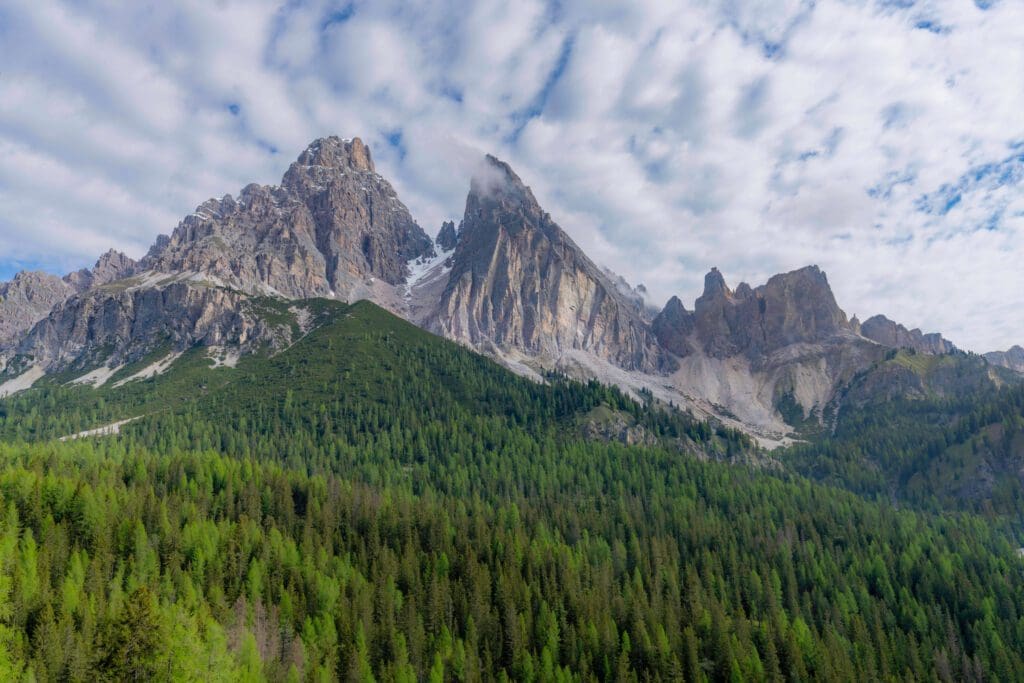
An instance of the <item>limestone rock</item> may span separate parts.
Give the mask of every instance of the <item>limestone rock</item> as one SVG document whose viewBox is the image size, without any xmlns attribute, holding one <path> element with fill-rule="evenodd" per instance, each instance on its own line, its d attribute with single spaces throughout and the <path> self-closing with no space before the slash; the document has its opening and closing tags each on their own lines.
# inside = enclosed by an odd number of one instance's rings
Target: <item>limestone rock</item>
<svg viewBox="0 0 1024 683">
<path fill-rule="evenodd" d="M 893 321 L 882 315 L 876 315 L 866 320 L 861 324 L 860 331 L 861 335 L 878 343 L 893 348 L 907 348 L 919 353 L 935 355 L 951 353 L 957 349 L 954 345 L 937 333 L 923 334 L 920 329 L 909 330 L 904 326 Z"/>
<path fill-rule="evenodd" d="M 111 249 L 100 257 L 92 269 L 81 269 L 65 276 L 63 280 L 77 292 L 81 293 L 93 287 L 100 286 L 132 275 L 139 266 L 135 261 L 121 252 Z"/>
<path fill-rule="evenodd" d="M 52 308 L 73 293 L 72 288 L 59 277 L 43 272 L 22 272 L 17 273 L 10 282 L 0 283 L 0 347 L 26 333 L 31 327 L 46 316 Z"/>
<path fill-rule="evenodd" d="M 157 242 L 143 261 L 143 269 L 170 273 L 185 271 L 203 272 L 244 291 L 277 294 L 292 298 L 331 296 L 354 301 L 376 278 L 395 286 L 405 281 L 409 260 L 433 253 L 431 240 L 413 219 L 389 183 L 376 173 L 369 149 L 357 138 L 351 140 L 329 137 L 314 141 L 289 168 L 280 187 L 248 185 L 236 200 L 230 196 L 206 202 L 179 224 L 170 237 Z"/>
<path fill-rule="evenodd" d="M 606 277 L 538 204 L 531 191 L 507 164 L 489 155 L 484 166 L 472 181 L 448 283 L 428 326 L 435 331 L 478 348 L 516 351 L 554 361 L 569 349 L 586 351 L 626 369 L 654 371 L 670 362 L 633 306 L 620 295 Z"/>
<path fill-rule="evenodd" d="M 1019 373 L 1024 374 L 1024 348 L 1016 344 L 1007 351 L 991 352 L 984 354 L 984 356 L 988 362 L 998 366 L 1004 367 Z"/>
</svg>

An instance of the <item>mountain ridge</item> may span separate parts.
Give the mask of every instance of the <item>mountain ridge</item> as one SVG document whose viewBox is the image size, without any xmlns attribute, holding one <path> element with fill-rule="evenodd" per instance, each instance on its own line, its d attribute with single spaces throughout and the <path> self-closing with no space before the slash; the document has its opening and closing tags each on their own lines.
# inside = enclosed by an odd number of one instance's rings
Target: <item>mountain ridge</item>
<svg viewBox="0 0 1024 683">
<path fill-rule="evenodd" d="M 757 436 L 766 445 L 784 444 L 796 430 L 826 423 L 842 406 L 845 389 L 856 377 L 879 366 L 890 349 L 909 348 L 922 354 L 952 355 L 959 351 L 939 335 L 924 335 L 877 315 L 862 323 L 848 318 L 836 301 L 825 273 L 815 265 L 776 275 L 755 288 L 743 282 L 731 291 L 717 267 L 706 274 L 704 291 L 690 312 L 676 296 L 656 315 L 647 308 L 645 291 L 596 266 L 539 204 L 530 189 L 507 163 L 487 154 L 471 180 L 462 219 L 443 223 L 436 242 L 418 225 L 389 182 L 377 173 L 370 150 L 360 139 L 331 137 L 316 139 L 292 162 L 277 186 L 247 185 L 238 195 L 205 201 L 167 236 L 160 236 L 140 262 L 110 251 L 91 269 L 55 279 L 39 276 L 39 297 L 22 296 L 15 311 L 0 320 L 0 360 L 7 378 L 36 368 L 48 373 L 125 364 L 168 344 L 179 352 L 195 344 L 249 349 L 286 344 L 295 334 L 254 314 L 266 297 L 296 302 L 320 296 L 345 301 L 369 300 L 426 329 L 498 358 L 516 371 L 539 379 L 549 369 L 617 385 L 636 395 L 642 392 Z"/>
</svg>

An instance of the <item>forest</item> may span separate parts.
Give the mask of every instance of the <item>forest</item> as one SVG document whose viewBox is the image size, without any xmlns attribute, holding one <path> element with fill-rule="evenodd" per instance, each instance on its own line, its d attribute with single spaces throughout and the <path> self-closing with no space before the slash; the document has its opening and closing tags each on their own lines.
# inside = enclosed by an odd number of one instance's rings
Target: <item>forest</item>
<svg viewBox="0 0 1024 683">
<path fill-rule="evenodd" d="M 324 309 L 321 327 L 289 350 L 244 358 L 237 368 L 212 368 L 199 349 L 185 355 L 168 374 L 113 390 L 50 383 L 0 402 L 0 675 L 3 680 L 245 680 L 250 681 L 709 680 L 1018 680 L 1024 678 L 1024 571 L 1015 517 L 986 511 L 903 506 L 793 473 L 742 436 L 607 387 L 550 376 L 546 385 L 529 382 L 470 352 L 419 331 L 368 304 Z M 598 408 L 627 416 L 657 438 L 645 447 L 585 437 L 580 427 Z M 120 435 L 60 442 L 55 438 L 128 417 Z"/>
</svg>

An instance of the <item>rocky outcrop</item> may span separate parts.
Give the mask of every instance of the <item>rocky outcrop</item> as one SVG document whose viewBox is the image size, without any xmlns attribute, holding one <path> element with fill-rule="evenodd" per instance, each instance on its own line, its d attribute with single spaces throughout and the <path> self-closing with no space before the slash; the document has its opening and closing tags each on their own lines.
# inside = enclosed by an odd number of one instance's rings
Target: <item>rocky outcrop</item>
<svg viewBox="0 0 1024 683">
<path fill-rule="evenodd" d="M 454 221 L 444 221 L 435 241 L 437 247 L 444 251 L 451 251 L 455 249 L 457 243 L 458 237 Z"/>
<path fill-rule="evenodd" d="M 634 306 L 622 298 L 612 283 L 541 208 L 532 193 L 507 164 L 489 155 L 483 168 L 472 181 L 448 283 L 428 326 L 437 332 L 479 348 L 501 351 L 513 350 L 553 363 L 568 350 L 581 350 L 629 370 L 657 371 L 670 362 Z"/>
<path fill-rule="evenodd" d="M 1012 370 L 1018 373 L 1024 374 L 1024 349 L 1017 344 L 1006 351 L 991 352 L 984 354 L 985 359 L 992 364 Z"/>
<path fill-rule="evenodd" d="M 390 184 L 376 173 L 369 149 L 357 138 L 347 140 L 331 137 L 314 141 L 287 170 L 280 187 L 248 185 L 236 200 L 230 196 L 208 201 L 180 223 L 169 238 L 158 240 L 141 265 L 143 269 L 170 273 L 184 271 L 203 272 L 244 291 L 276 294 L 291 298 L 334 296 L 348 301 L 367 297 L 376 279 L 395 286 L 405 281 L 410 260 L 433 253 L 431 241 L 407 211 Z"/>
<path fill-rule="evenodd" d="M 652 329 L 660 344 L 677 356 L 683 357 L 688 355 L 694 351 L 692 336 L 696 328 L 695 317 L 692 312 L 688 311 L 678 297 L 674 296 L 668 301 L 665 307 L 655 318 L 652 324 Z"/>
<path fill-rule="evenodd" d="M 0 348 L 24 334 L 47 315 L 55 306 L 73 293 L 72 288 L 59 277 L 41 272 L 23 272 L 17 273 L 10 282 L 0 283 Z"/>
<path fill-rule="evenodd" d="M 196 344 L 249 347 L 258 343 L 274 343 L 290 335 L 290 326 L 265 322 L 275 316 L 260 315 L 265 304 L 241 292 L 216 286 L 193 277 L 165 276 L 163 280 L 155 280 L 151 276 L 119 281 L 112 285 L 98 287 L 64 301 L 32 329 L 18 346 L 18 353 L 24 361 L 48 371 L 87 367 L 105 363 L 112 367 L 136 360 L 159 347 L 169 345 L 173 350 L 183 351 Z"/>
<path fill-rule="evenodd" d="M 953 344 L 937 333 L 924 334 L 918 329 L 910 330 L 882 315 L 876 315 L 864 321 L 860 327 L 860 334 L 866 338 L 888 347 L 909 349 L 919 353 L 938 355 L 942 354 L 951 353 L 957 350 Z"/>
<path fill-rule="evenodd" d="M 111 249 L 99 258 L 92 269 L 81 269 L 65 276 L 63 280 L 78 293 L 131 276 L 138 270 L 138 263 L 121 252 Z"/>
<path fill-rule="evenodd" d="M 839 336 L 850 336 L 854 334 L 842 310 L 838 307 L 824 273 L 816 266 L 809 266 L 792 272 L 774 276 L 765 284 L 754 289 L 742 282 L 734 292 L 727 286 L 721 273 L 715 267 L 706 275 L 703 295 L 697 299 L 693 314 L 687 312 L 678 299 L 673 298 L 655 321 L 655 330 L 661 343 L 678 355 L 684 355 L 696 346 L 709 356 L 723 358 L 742 355 L 755 362 L 789 345 L 801 343 L 820 343 Z"/>
</svg>

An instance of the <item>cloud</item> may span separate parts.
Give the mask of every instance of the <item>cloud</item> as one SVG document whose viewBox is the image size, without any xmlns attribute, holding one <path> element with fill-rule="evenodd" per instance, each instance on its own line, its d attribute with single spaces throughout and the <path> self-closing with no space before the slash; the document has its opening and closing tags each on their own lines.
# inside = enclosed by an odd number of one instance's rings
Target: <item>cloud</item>
<svg viewBox="0 0 1024 683">
<path fill-rule="evenodd" d="M 1024 95 L 1024 7 L 1020 3 L 947 0 L 688 0 L 682 3 L 563 0 L 556 2 L 329 0 L 182 2 L 152 4 L 10 0 L 0 13 L 0 273 L 35 263 L 58 272 L 88 264 L 110 245 L 140 256 L 152 239 L 208 197 L 236 191 L 249 182 L 276 183 L 292 158 L 315 136 L 359 135 L 372 146 L 376 163 L 428 232 L 461 214 L 470 177 L 484 151 L 509 161 L 559 223 L 599 262 L 648 287 L 655 302 L 676 294 L 688 302 L 699 294 L 705 270 L 716 264 L 731 282 L 762 282 L 776 272 L 816 263 L 825 269 L 843 307 L 864 317 L 880 311 L 911 326 L 940 331 L 967 348 L 987 350 L 1024 342 L 1024 191 L 1021 183 Z"/>
</svg>

